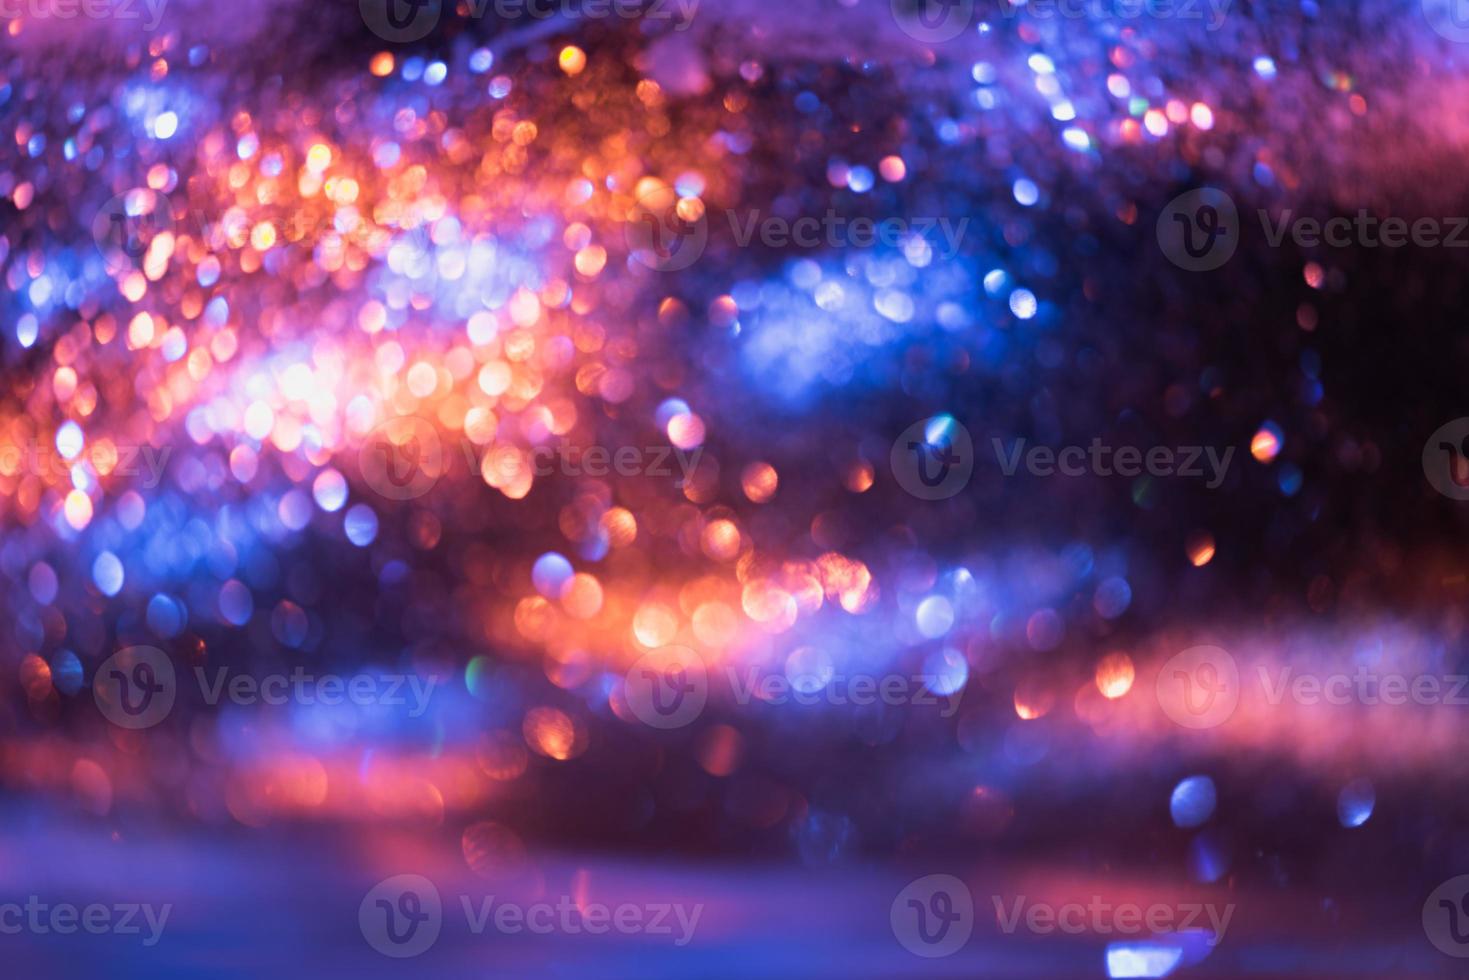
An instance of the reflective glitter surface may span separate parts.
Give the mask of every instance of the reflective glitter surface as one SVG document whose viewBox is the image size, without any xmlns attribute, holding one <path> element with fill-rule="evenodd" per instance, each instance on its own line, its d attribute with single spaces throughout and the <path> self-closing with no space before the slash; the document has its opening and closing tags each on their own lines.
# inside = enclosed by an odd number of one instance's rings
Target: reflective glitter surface
<svg viewBox="0 0 1469 980">
<path fill-rule="evenodd" d="M 980 0 L 363 0 L 359 3 L 27 0 L 0 7 L 0 944 L 22 976 L 868 977 L 1456 976 L 1469 952 L 1469 835 L 1462 826 L 1469 687 L 1462 538 L 1469 528 L 1469 409 L 1464 408 L 1469 31 L 1453 0 L 1358 4 Z"/>
</svg>

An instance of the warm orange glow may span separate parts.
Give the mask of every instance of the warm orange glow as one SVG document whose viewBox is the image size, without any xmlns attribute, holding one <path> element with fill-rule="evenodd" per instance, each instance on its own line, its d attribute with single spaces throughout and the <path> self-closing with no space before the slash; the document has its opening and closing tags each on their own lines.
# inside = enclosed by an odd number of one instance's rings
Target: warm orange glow
<svg viewBox="0 0 1469 980">
<path fill-rule="evenodd" d="M 607 251 L 599 245 L 590 245 L 576 252 L 575 261 L 576 269 L 583 277 L 594 278 L 601 273 L 607 262 Z"/>
<path fill-rule="evenodd" d="M 556 709 L 547 707 L 536 707 L 527 712 L 522 726 L 527 745 L 538 754 L 561 761 L 568 760 L 584 752 L 585 746 L 575 723 L 567 714 Z"/>
<path fill-rule="evenodd" d="M 711 647 L 721 647 L 729 643 L 735 636 L 739 626 L 737 614 L 727 604 L 717 601 L 711 601 L 700 604 L 695 610 L 692 619 L 692 626 L 695 637 L 702 643 Z"/>
<path fill-rule="evenodd" d="M 1280 440 L 1270 429 L 1262 427 L 1254 435 L 1251 442 L 1250 450 L 1253 457 L 1259 462 L 1267 463 L 1275 459 L 1281 448 Z"/>
<path fill-rule="evenodd" d="M 864 460 L 852 464 L 847 470 L 844 477 L 844 487 L 854 493 L 863 493 L 872 487 L 875 476 L 874 468 L 870 463 Z"/>
<path fill-rule="evenodd" d="M 306 166 L 309 171 L 316 174 L 324 172 L 333 160 L 333 154 L 331 148 L 325 144 L 318 143 L 311 146 L 307 154 Z"/>
<path fill-rule="evenodd" d="M 705 427 L 701 418 L 693 413 L 684 413 L 675 416 L 668 421 L 667 434 L 673 445 L 681 449 L 695 449 L 703 443 L 705 436 Z"/>
<path fill-rule="evenodd" d="M 773 497 L 778 487 L 779 480 L 777 470 L 767 462 L 757 461 L 746 466 L 741 474 L 742 489 L 748 499 L 755 503 L 766 503 Z"/>
<path fill-rule="evenodd" d="M 1014 707 L 1019 718 L 1023 720 L 1033 720 L 1043 717 L 1053 709 L 1055 700 L 1054 692 L 1036 679 L 1025 679 L 1018 684 L 1014 693 Z"/>
<path fill-rule="evenodd" d="M 1131 688 L 1135 679 L 1135 669 L 1130 657 L 1126 653 L 1117 652 L 1106 655 L 1097 665 L 1095 675 L 1096 687 L 1108 699 L 1122 698 Z"/>
<path fill-rule="evenodd" d="M 52 384 L 54 396 L 60 401 L 68 401 L 76 391 L 77 383 L 77 376 L 75 370 L 70 367 L 62 367 L 57 369 L 53 376 Z"/>
<path fill-rule="evenodd" d="M 127 339 L 128 348 L 135 350 L 145 348 L 152 343 L 155 331 L 153 318 L 146 312 L 139 312 L 129 324 Z"/>
<path fill-rule="evenodd" d="M 600 519 L 601 528 L 606 532 L 610 546 L 614 548 L 622 548 L 630 545 L 637 539 L 638 525 L 635 517 L 627 508 L 615 507 L 605 512 Z"/>
<path fill-rule="evenodd" d="M 1190 536 L 1186 545 L 1189 561 L 1196 567 L 1201 567 L 1208 564 L 1214 557 L 1216 552 L 1215 540 L 1209 532 L 1199 531 Z"/>
<path fill-rule="evenodd" d="M 575 573 L 562 589 L 561 599 L 563 606 L 569 615 L 579 619 L 590 619 L 600 612 L 604 599 L 602 586 L 596 577 L 588 573 Z"/>
<path fill-rule="evenodd" d="M 554 613 L 549 602 L 541 596 L 531 596 L 521 600 L 517 605 L 514 614 L 515 625 L 518 632 L 528 640 L 536 641 L 542 639 L 553 620 Z"/>
<path fill-rule="evenodd" d="M 412 366 L 409 370 L 406 379 L 408 389 L 418 398 L 427 398 L 433 394 L 437 385 L 438 377 L 434 365 L 421 361 Z"/>
<path fill-rule="evenodd" d="M 704 529 L 701 538 L 701 543 L 704 553 L 714 561 L 729 561 L 738 556 L 741 546 L 741 535 L 738 527 L 730 520 L 721 519 L 710 522 Z"/>
<path fill-rule="evenodd" d="M 21 660 L 19 671 L 20 682 L 29 700 L 35 702 L 44 700 L 52 694 L 52 672 L 45 660 L 33 654 L 29 654 Z"/>
<path fill-rule="evenodd" d="M 746 585 L 742 595 L 742 606 L 747 616 L 768 631 L 774 633 L 783 632 L 795 624 L 798 612 L 794 598 L 788 593 L 767 581 L 759 580 Z"/>
<path fill-rule="evenodd" d="M 817 562 L 818 573 L 825 588 L 827 597 L 836 601 L 849 613 L 863 612 L 877 600 L 877 592 L 869 570 L 862 562 L 847 558 L 837 552 L 828 552 L 820 557 Z"/>
<path fill-rule="evenodd" d="M 581 48 L 574 45 L 568 45 L 561 50 L 558 61 L 561 68 L 567 75 L 574 76 L 579 74 L 585 69 L 587 62 L 587 56 Z"/>
<path fill-rule="evenodd" d="M 65 499 L 64 511 L 67 522 L 76 530 L 82 530 L 90 523 L 93 515 L 93 505 L 91 500 L 84 491 L 77 489 L 71 491 Z"/>
<path fill-rule="evenodd" d="M 677 633 L 679 621 L 673 610 L 663 604 L 654 602 L 642 605 L 633 617 L 633 631 L 637 641 L 646 647 L 653 648 L 664 646 L 672 641 Z"/>
</svg>

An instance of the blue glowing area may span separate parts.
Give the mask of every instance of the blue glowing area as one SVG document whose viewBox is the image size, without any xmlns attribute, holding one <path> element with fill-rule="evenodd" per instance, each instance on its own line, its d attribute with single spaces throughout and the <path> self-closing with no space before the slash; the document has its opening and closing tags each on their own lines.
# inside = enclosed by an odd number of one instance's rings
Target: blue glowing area
<svg viewBox="0 0 1469 980">
<path fill-rule="evenodd" d="M 1157 233 L 1169 201 L 1205 184 L 1254 211 L 1407 207 L 1404 183 L 1453 196 L 1466 53 L 1423 11 L 1367 2 L 1349 18 L 1319 6 L 1154 5 L 1135 18 L 1109 3 L 814 0 L 706 2 L 692 25 L 641 16 L 490 17 L 483 3 L 414 2 L 318 4 L 278 0 L 238 8 L 172 0 L 163 30 L 8 17 L 0 81 L 0 354 L 8 379 L 0 412 L 0 794 L 9 847 L 0 868 L 0 932 L 10 928 L 5 896 L 174 902 L 168 938 L 155 949 L 119 937 L 35 932 L 7 945 L 20 976 L 176 976 L 223 957 L 243 973 L 391 977 L 406 967 L 374 932 L 384 910 L 419 930 L 418 892 L 375 903 L 389 875 L 424 875 L 442 896 L 443 931 L 418 962 L 432 976 L 1038 976 L 1430 975 L 1463 949 L 1417 913 L 1463 849 L 1455 819 L 1464 722 L 1449 680 L 1464 673 L 1463 511 L 1420 443 L 1463 408 L 1451 325 L 1428 322 L 1455 287 L 1451 252 L 1268 245 L 1251 228 L 1225 266 L 1194 274 Z M 701 902 L 698 937 L 533 935 L 459 913 L 492 894 L 502 902 Z M 1116 463 L 1120 446 L 1234 451 L 1213 486 L 1159 466 L 1129 478 Z M 689 265 L 658 269 L 635 239 L 662 197 L 685 229 L 708 225 Z M 1033 908 L 1163 909 L 1168 917 L 1014 926 L 1015 898 Z M 821 225 L 823 211 L 844 221 L 835 239 L 751 238 L 750 215 Z M 165 670 L 176 680 L 161 715 L 131 728 L 157 694 Z M 958 891 L 906 902 L 924 876 L 946 877 Z M 968 18 L 948 40 L 924 39 L 934 14 Z M 1075 476 L 1043 461 L 1094 443 Z M 1382 684 L 1401 675 L 1425 694 L 1393 703 Z M 854 215 L 898 233 L 859 242 Z"/>
<path fill-rule="evenodd" d="M 1112 978 L 1160 978 L 1170 976 L 1182 960 L 1183 953 L 1180 948 L 1159 944 L 1113 943 L 1108 945 L 1106 952 L 1107 975 Z"/>
<path fill-rule="evenodd" d="M 795 407 L 834 390 L 904 385 L 903 349 L 919 342 L 929 343 L 935 361 L 968 355 L 992 366 L 1001 363 L 1008 341 L 994 325 L 1036 315 L 1033 295 L 1017 306 L 1008 293 L 990 304 L 976 308 L 971 301 L 977 282 L 969 264 L 957 257 L 942 257 L 924 238 L 900 251 L 850 252 L 845 258 L 801 259 L 788 264 L 781 275 L 759 283 L 743 282 L 730 291 L 738 308 L 737 339 L 743 368 L 755 386 L 781 402 Z"/>
<path fill-rule="evenodd" d="M 546 298 L 543 288 L 550 279 L 544 253 L 557 234 L 556 223 L 548 217 L 526 220 L 518 232 L 504 226 L 494 234 L 468 232 L 453 216 L 440 219 L 427 228 L 398 233 L 387 248 L 383 266 L 374 273 L 371 291 L 389 310 L 386 329 L 398 330 L 427 308 L 448 321 L 463 321 L 483 311 L 503 311 L 507 325 L 534 323 Z M 570 303 L 569 292 L 556 302 Z"/>
<path fill-rule="evenodd" d="M 1207 822 L 1214 812 L 1217 802 L 1217 792 L 1213 780 L 1206 776 L 1192 776 L 1179 782 L 1172 793 L 1169 807 L 1173 822 L 1180 828 L 1196 828 Z"/>
<path fill-rule="evenodd" d="M 1338 798 L 1338 818 L 1343 828 L 1358 828 L 1366 824 L 1373 814 L 1376 804 L 1376 792 L 1371 780 L 1360 778 L 1349 782 L 1341 791 Z"/>
</svg>

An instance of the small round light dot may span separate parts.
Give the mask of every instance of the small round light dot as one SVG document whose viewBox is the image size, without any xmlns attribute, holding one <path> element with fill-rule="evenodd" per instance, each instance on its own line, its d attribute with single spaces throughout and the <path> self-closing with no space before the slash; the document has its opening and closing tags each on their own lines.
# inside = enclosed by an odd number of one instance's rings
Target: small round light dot
<svg viewBox="0 0 1469 980">
<path fill-rule="evenodd" d="M 313 495 L 318 506 L 324 511 L 331 513 L 338 511 L 345 505 L 349 490 L 344 476 L 336 469 L 327 469 L 319 473 L 313 484 Z"/>
<path fill-rule="evenodd" d="M 587 57 L 585 53 L 580 47 L 573 45 L 568 45 L 561 50 L 558 61 L 562 71 L 571 76 L 579 75 L 585 68 L 587 63 Z"/>
<path fill-rule="evenodd" d="M 119 558 L 110 551 L 102 551 L 94 561 L 92 568 L 93 581 L 99 590 L 108 597 L 116 596 L 121 590 L 125 577 L 124 568 Z"/>
<path fill-rule="evenodd" d="M 776 469 L 768 463 L 762 461 L 749 464 L 744 469 L 741 475 L 742 489 L 748 499 L 755 503 L 765 503 L 772 499 L 778 489 L 779 479 Z"/>
<path fill-rule="evenodd" d="M 344 532 L 351 543 L 359 547 L 365 547 L 371 544 L 377 536 L 379 523 L 375 513 L 367 504 L 357 504 L 347 510 L 344 520 Z"/>
<path fill-rule="evenodd" d="M 1258 462 L 1269 463 L 1277 457 L 1283 446 L 1283 435 L 1280 428 L 1273 422 L 1266 421 L 1261 426 L 1252 438 L 1250 448 L 1251 454 Z"/>
</svg>

